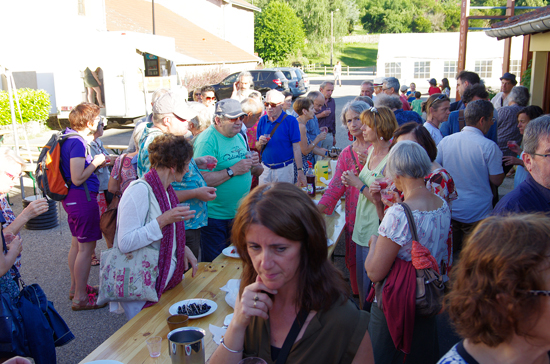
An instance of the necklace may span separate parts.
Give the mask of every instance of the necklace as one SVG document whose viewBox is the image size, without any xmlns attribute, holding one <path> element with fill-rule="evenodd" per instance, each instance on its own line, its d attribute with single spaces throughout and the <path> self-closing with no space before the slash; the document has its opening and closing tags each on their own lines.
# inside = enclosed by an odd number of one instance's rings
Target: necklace
<svg viewBox="0 0 550 364">
<path fill-rule="evenodd" d="M 413 190 L 408 191 L 408 196 L 404 196 L 405 198 L 405 200 L 409 199 L 406 197 L 410 197 L 412 192 L 418 189 L 424 188 L 424 189 L 427 187 L 423 186 L 418 186 L 418 187 L 411 189 Z"/>
</svg>

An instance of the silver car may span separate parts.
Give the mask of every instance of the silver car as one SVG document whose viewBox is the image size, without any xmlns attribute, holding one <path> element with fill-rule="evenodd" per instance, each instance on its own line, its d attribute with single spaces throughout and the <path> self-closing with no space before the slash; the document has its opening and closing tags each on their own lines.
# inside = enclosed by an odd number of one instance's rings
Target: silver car
<svg viewBox="0 0 550 364">
<path fill-rule="evenodd" d="M 306 74 L 298 68 L 292 67 L 278 67 L 276 69 L 281 71 L 288 80 L 288 84 L 290 91 L 294 97 L 300 96 L 308 92 L 309 88 L 309 81 Z"/>
</svg>

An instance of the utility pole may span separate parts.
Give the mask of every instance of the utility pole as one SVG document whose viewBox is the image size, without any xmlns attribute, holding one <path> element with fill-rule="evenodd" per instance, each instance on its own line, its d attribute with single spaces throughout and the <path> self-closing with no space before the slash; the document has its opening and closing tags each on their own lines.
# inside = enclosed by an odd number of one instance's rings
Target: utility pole
<svg viewBox="0 0 550 364">
<path fill-rule="evenodd" d="M 330 59 L 330 66 L 333 66 L 333 44 L 334 40 L 333 33 L 333 11 L 331 11 L 331 17 L 330 21 L 331 27 L 331 31 L 330 33 L 331 39 L 330 46 L 331 44 Z"/>
<path fill-rule="evenodd" d="M 155 5 L 154 0 L 152 0 L 152 17 L 153 31 L 153 35 L 157 34 L 156 33 L 155 28 L 155 18 L 154 9 Z"/>
</svg>

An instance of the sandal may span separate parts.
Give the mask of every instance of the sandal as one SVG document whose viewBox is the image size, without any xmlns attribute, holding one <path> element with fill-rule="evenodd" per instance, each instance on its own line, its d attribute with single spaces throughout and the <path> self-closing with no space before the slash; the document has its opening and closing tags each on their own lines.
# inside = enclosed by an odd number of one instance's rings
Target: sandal
<svg viewBox="0 0 550 364">
<path fill-rule="evenodd" d="M 99 286 L 93 286 L 87 285 L 86 288 L 86 293 L 88 294 L 92 294 L 97 295 L 99 291 Z M 69 299 L 72 301 L 74 298 L 74 291 L 70 291 L 69 295 Z"/>
<path fill-rule="evenodd" d="M 104 303 L 103 305 L 99 305 L 97 304 L 97 300 L 98 296 L 94 294 L 89 294 L 88 297 L 88 301 L 78 301 L 73 299 L 71 308 L 74 311 L 88 310 L 99 309 L 107 306 L 108 302 Z"/>
<path fill-rule="evenodd" d="M 96 266 L 100 265 L 100 261 L 95 254 L 93 256 L 92 254 L 91 262 L 91 266 Z"/>
</svg>

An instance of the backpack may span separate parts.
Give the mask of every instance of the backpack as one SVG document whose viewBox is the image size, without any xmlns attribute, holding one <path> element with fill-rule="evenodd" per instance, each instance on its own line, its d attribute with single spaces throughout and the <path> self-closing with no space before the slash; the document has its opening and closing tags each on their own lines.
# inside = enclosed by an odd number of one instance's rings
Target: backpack
<svg viewBox="0 0 550 364">
<path fill-rule="evenodd" d="M 45 146 L 42 149 L 37 162 L 37 167 L 35 172 L 37 184 L 46 196 L 56 201 L 61 201 L 65 199 L 68 193 L 72 181 L 66 180 L 61 167 L 61 147 L 66 140 L 71 137 L 77 137 L 84 141 L 86 148 L 86 155 L 90 154 L 87 141 L 78 133 L 65 133 L 61 131 L 52 136 Z M 86 182 L 84 182 L 84 188 L 89 202 L 90 200 L 89 193 Z"/>
</svg>

